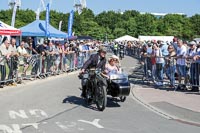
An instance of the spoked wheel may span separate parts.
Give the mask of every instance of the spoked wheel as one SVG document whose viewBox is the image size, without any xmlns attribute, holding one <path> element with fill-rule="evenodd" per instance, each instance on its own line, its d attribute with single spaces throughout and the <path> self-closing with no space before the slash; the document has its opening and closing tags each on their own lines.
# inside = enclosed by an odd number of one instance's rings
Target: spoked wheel
<svg viewBox="0 0 200 133">
<path fill-rule="evenodd" d="M 121 102 L 125 102 L 126 98 L 126 96 L 120 96 L 120 100 Z"/>
<path fill-rule="evenodd" d="M 96 104 L 99 111 L 103 111 L 105 108 L 107 104 L 107 94 L 106 87 L 105 86 L 101 84 L 97 84 L 96 93 Z"/>
</svg>

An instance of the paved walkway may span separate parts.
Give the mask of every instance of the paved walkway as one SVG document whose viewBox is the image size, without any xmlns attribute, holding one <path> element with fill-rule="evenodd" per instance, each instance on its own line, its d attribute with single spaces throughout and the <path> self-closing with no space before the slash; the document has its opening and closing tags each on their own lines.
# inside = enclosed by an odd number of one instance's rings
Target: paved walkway
<svg viewBox="0 0 200 133">
<path fill-rule="evenodd" d="M 133 91 L 135 95 L 135 96 L 148 103 L 165 102 L 172 104 L 176 106 L 190 110 L 195 112 L 199 112 L 200 114 L 200 93 L 196 92 L 186 92 L 170 91 L 160 89 L 156 89 L 151 87 L 135 85 Z"/>
<path fill-rule="evenodd" d="M 170 90 L 170 89 L 166 87 L 158 88 L 152 84 L 147 83 L 142 81 L 142 74 L 141 69 L 136 69 L 130 77 L 130 81 L 133 83 L 133 87 L 132 92 L 135 97 L 143 103 L 144 103 L 174 118 L 186 121 L 197 123 L 198 123 L 200 127 L 200 93 L 198 92 L 192 92 L 188 91 L 182 92 L 184 91 L 178 91 Z"/>
</svg>

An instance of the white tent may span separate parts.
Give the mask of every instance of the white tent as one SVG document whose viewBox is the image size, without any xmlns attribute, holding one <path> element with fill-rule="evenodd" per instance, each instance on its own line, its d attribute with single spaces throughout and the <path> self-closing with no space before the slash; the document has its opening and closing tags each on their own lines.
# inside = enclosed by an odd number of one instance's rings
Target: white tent
<svg viewBox="0 0 200 133">
<path fill-rule="evenodd" d="M 166 42 L 166 41 L 170 42 L 173 41 L 174 36 L 140 36 L 138 37 L 140 41 L 147 41 L 156 40 L 156 41 L 160 40 Z"/>
<path fill-rule="evenodd" d="M 200 38 L 194 38 L 196 39 L 192 39 L 198 42 L 200 42 Z"/>
<path fill-rule="evenodd" d="M 0 35 L 5 35 L 16 36 L 20 36 L 21 34 L 21 30 L 15 28 L 4 23 L 5 22 L 0 21 Z"/>
<path fill-rule="evenodd" d="M 118 42 L 125 41 L 138 41 L 138 39 L 134 37 L 127 35 L 120 37 L 114 40 Z"/>
</svg>

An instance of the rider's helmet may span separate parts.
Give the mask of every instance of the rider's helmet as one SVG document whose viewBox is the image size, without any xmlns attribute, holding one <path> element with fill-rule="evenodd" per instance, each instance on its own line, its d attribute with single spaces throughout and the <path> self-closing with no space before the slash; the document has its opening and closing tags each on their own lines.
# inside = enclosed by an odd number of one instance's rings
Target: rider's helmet
<svg viewBox="0 0 200 133">
<path fill-rule="evenodd" d="M 104 47 L 100 47 L 98 51 L 100 53 L 106 53 L 106 48 Z"/>
</svg>

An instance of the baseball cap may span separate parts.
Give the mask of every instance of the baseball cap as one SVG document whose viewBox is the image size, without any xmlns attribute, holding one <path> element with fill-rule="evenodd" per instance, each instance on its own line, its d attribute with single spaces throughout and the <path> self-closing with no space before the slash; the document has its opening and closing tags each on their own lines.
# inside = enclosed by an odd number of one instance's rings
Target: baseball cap
<svg viewBox="0 0 200 133">
<path fill-rule="evenodd" d="M 196 42 L 192 41 L 188 43 L 190 44 L 188 45 L 196 45 Z"/>
</svg>

